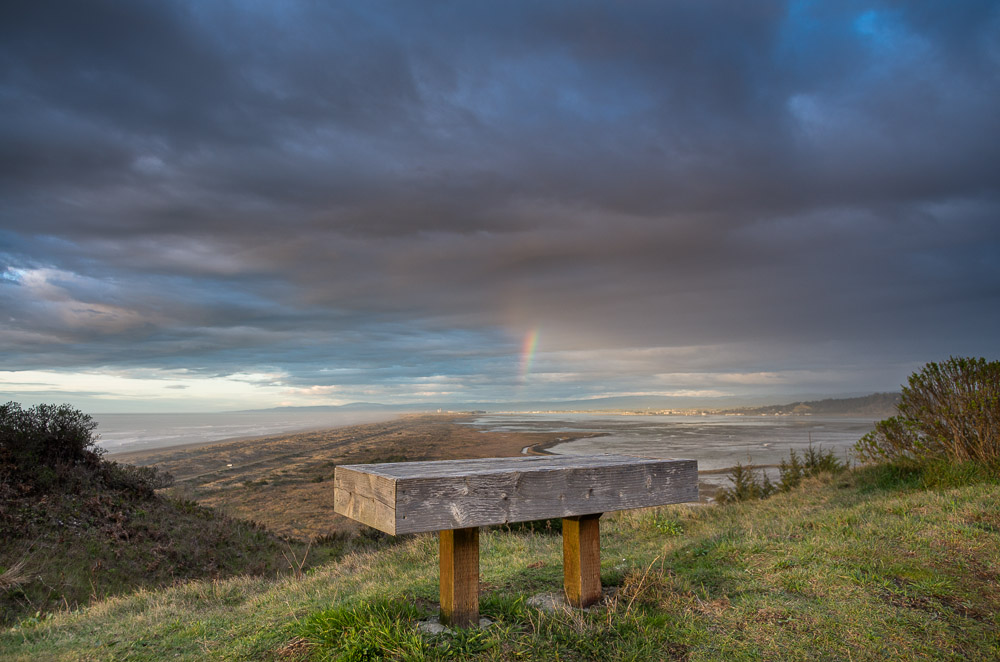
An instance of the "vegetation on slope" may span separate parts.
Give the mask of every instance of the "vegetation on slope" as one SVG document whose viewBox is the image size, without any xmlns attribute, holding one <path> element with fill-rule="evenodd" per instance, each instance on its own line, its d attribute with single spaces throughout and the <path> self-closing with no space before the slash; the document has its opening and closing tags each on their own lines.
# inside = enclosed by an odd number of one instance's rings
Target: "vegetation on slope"
<svg viewBox="0 0 1000 662">
<path fill-rule="evenodd" d="M 751 463 L 745 465 L 738 463 L 730 470 L 729 474 L 732 486 L 720 489 L 716 496 L 716 500 L 721 503 L 755 500 L 767 498 L 779 492 L 787 492 L 799 487 L 805 479 L 816 477 L 823 474 L 836 475 L 846 470 L 848 465 L 836 458 L 832 450 L 825 451 L 810 444 L 801 457 L 796 450 L 792 449 L 787 460 L 781 460 L 778 466 L 779 477 L 776 483 L 771 481 L 764 470 L 760 469 Z"/>
<path fill-rule="evenodd" d="M 862 457 L 870 460 L 917 463 L 930 461 L 973 462 L 1000 468 L 1000 361 L 987 361 L 983 358 L 952 358 L 942 363 L 930 363 L 909 377 L 907 386 L 903 387 L 896 415 L 877 423 L 873 431 L 860 440 L 857 449 Z"/>
<path fill-rule="evenodd" d="M 27 616 L 40 617 L 51 609 L 71 608 L 140 587 L 157 587 L 197 578 L 217 578 L 243 574 L 271 575 L 296 569 L 305 553 L 304 545 L 283 540 L 259 526 L 227 517 L 189 501 L 160 497 L 154 490 L 169 484 L 170 478 L 151 468 L 132 467 L 103 460 L 96 443 L 92 418 L 68 406 L 41 405 L 25 410 L 15 402 L 0 406 L 0 544 L 0 626 Z M 330 559 L 331 549 L 310 552 L 313 562 Z"/>
<path fill-rule="evenodd" d="M 817 452 L 814 472 L 789 460 L 781 475 L 793 477 L 767 500 L 735 501 L 712 507 L 684 506 L 620 513 L 602 519 L 602 581 L 610 590 L 605 602 L 587 611 L 544 612 L 529 606 L 529 597 L 561 586 L 561 539 L 535 527 L 485 530 L 481 540 L 482 614 L 494 621 L 491 626 L 427 634 L 417 624 L 437 612 L 437 541 L 434 535 L 412 536 L 376 549 L 349 552 L 342 559 L 291 577 L 201 581 L 104 600 L 88 608 L 26 619 L 0 634 L 0 653 L 10 660 L 179 659 L 398 660 L 631 660 L 706 659 L 994 660 L 1000 658 L 1000 473 L 992 456 L 904 453 L 886 463 L 842 471 L 836 465 L 818 469 L 824 454 Z M 989 380 L 960 394 L 976 404 L 995 383 Z M 973 448 L 993 447 L 996 431 L 972 436 Z M 921 424 L 934 424 L 934 409 L 921 408 Z M 992 429 L 958 424 L 959 431 Z M 942 397 L 933 406 L 956 402 Z"/>
<path fill-rule="evenodd" d="M 414 536 L 391 548 L 347 554 L 341 561 L 311 570 L 301 578 L 206 581 L 106 600 L 84 610 L 23 623 L 0 634 L 0 649 L 8 659 L 392 659 L 571 660 L 942 659 L 994 660 L 1000 653 L 1000 490 L 996 477 L 957 471 L 944 481 L 941 474 L 876 467 L 807 480 L 802 488 L 759 501 L 710 507 L 682 506 L 617 514 L 603 519 L 602 582 L 618 591 L 605 604 L 587 612 L 548 614 L 527 606 L 529 596 L 558 589 L 561 581 L 561 538 L 532 532 L 485 531 L 482 538 L 483 614 L 497 622 L 491 627 L 435 636 L 418 633 L 416 622 L 437 612 L 437 539 L 432 535 Z"/>
</svg>

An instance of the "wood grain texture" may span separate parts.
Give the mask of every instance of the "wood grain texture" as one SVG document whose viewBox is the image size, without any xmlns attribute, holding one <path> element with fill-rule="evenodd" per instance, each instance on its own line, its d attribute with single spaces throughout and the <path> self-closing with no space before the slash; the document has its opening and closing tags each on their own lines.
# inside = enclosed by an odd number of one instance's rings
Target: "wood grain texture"
<svg viewBox="0 0 1000 662">
<path fill-rule="evenodd" d="M 567 602 L 573 607 L 584 608 L 602 599 L 602 590 L 600 576 L 600 533 L 599 522 L 600 514 L 582 516 L 563 519 L 562 526 L 564 553 L 564 589 Z"/>
<path fill-rule="evenodd" d="M 478 623 L 479 569 L 479 528 L 460 529 L 440 531 L 439 536 L 441 620 L 443 624 L 462 627 L 467 627 Z"/>
<path fill-rule="evenodd" d="M 374 473 L 355 470 L 348 466 L 339 466 L 335 468 L 334 485 L 334 511 L 340 514 L 391 534 L 396 534 L 396 481 Z"/>
<path fill-rule="evenodd" d="M 340 466 L 335 469 L 335 511 L 392 534 L 445 530 L 639 508 L 698 500 L 697 465 L 696 460 L 668 460 L 616 455 L 590 455 L 586 456 L 546 456 Z M 372 476 L 367 482 L 356 474 Z"/>
<path fill-rule="evenodd" d="M 579 467 L 603 467 L 618 464 L 634 464 L 638 462 L 654 463 L 676 461 L 625 455 L 605 454 L 593 454 L 591 455 L 557 455 L 508 457 L 389 463 L 363 465 L 343 465 L 351 468 L 360 470 L 389 478 L 417 478 L 428 477 L 461 476 L 479 473 L 489 474 L 509 470 L 525 471 Z"/>
</svg>

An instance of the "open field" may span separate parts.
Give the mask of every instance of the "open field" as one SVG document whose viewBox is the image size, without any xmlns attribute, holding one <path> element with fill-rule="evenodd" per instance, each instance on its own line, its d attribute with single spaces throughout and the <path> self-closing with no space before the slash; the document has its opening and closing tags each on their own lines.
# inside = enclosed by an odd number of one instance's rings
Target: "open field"
<svg viewBox="0 0 1000 662">
<path fill-rule="evenodd" d="M 587 612 L 547 614 L 526 605 L 529 596 L 558 589 L 561 579 L 561 538 L 538 532 L 483 531 L 481 612 L 496 622 L 491 627 L 435 636 L 417 632 L 417 621 L 435 613 L 437 596 L 437 540 L 432 534 L 407 537 L 312 569 L 301 578 L 246 578 L 198 582 L 106 600 L 84 610 L 26 621 L 0 634 L 4 660 L 295 660 L 318 659 L 497 660 L 994 660 L 1000 657 L 1000 490 L 995 480 L 927 490 L 916 476 L 866 469 L 807 483 L 803 488 L 759 502 L 710 507 L 678 506 L 617 514 L 603 519 L 602 582 L 612 590 L 608 601 Z"/>
</svg>

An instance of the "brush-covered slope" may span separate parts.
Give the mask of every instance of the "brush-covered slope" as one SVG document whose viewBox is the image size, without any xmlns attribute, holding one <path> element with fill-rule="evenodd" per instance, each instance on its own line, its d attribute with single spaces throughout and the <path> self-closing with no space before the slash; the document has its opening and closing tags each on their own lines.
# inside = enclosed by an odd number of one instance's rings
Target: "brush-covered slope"
<svg viewBox="0 0 1000 662">
<path fill-rule="evenodd" d="M 104 460 L 96 446 L 92 418 L 68 406 L 40 405 L 27 409 L 14 402 L 0 406 L 0 625 L 8 625 L 25 616 L 39 617 L 54 609 L 70 609 L 104 597 L 144 587 L 164 586 L 196 578 L 216 578 L 241 574 L 271 574 L 290 565 L 284 557 L 304 553 L 256 525 L 227 517 L 191 502 L 161 497 L 156 490 L 169 484 L 171 478 L 154 469 L 122 465 Z"/>
<path fill-rule="evenodd" d="M 283 558 L 290 548 L 284 541 L 251 523 L 230 518 L 191 502 L 165 498 L 135 480 L 132 468 L 104 463 L 93 466 L 78 466 L 60 471 L 57 483 L 43 491 L 21 490 L 22 484 L 6 485 L 0 505 L 0 624 L 10 624 L 18 618 L 53 609 L 78 606 L 103 597 L 145 587 L 162 586 L 189 579 L 226 577 L 241 573 L 270 574 L 290 566 Z"/>
</svg>

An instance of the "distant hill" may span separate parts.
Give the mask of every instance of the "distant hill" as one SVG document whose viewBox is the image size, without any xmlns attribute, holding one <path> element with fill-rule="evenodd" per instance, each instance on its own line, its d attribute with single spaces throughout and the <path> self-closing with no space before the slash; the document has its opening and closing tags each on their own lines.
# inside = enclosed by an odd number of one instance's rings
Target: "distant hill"
<svg viewBox="0 0 1000 662">
<path fill-rule="evenodd" d="M 249 411 L 300 412 L 383 411 L 404 413 L 433 412 L 437 410 L 461 412 L 474 411 L 497 412 L 566 411 L 599 411 L 622 410 L 626 411 L 679 409 L 717 409 L 725 407 L 754 406 L 776 399 L 758 397 L 754 398 L 731 396 L 713 397 L 655 396 L 616 396 L 586 399 L 547 401 L 480 402 L 439 402 L 392 404 L 361 402 L 339 405 L 291 406 Z"/>
<path fill-rule="evenodd" d="M 675 396 L 619 396 L 561 401 L 473 402 L 391 404 L 362 402 L 345 404 L 296 407 L 281 407 L 259 411 L 290 412 L 382 411 L 403 413 L 432 412 L 436 410 L 468 412 L 605 411 L 709 410 L 725 413 L 772 414 L 806 413 L 832 415 L 891 415 L 900 394 L 878 393 L 859 397 L 831 398 L 792 402 L 791 404 L 764 404 L 786 396 L 751 397 L 743 396 L 701 397 Z"/>
<path fill-rule="evenodd" d="M 837 399 L 833 398 L 813 401 L 793 402 L 788 404 L 724 410 L 719 413 L 753 415 L 815 415 L 838 416 L 871 416 L 877 418 L 884 418 L 894 415 L 900 399 L 900 393 L 875 393 L 867 396 Z"/>
</svg>

